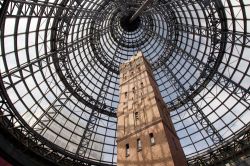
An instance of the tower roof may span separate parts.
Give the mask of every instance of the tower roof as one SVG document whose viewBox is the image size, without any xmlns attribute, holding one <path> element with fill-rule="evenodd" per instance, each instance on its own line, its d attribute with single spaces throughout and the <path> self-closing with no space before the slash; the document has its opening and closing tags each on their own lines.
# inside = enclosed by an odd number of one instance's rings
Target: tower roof
<svg viewBox="0 0 250 166">
<path fill-rule="evenodd" d="M 135 54 L 132 55 L 134 56 L 130 56 L 132 57 L 123 63 L 124 64 L 125 64 L 130 62 L 138 58 L 139 57 L 144 57 L 142 51 L 140 51 L 136 52 Z"/>
</svg>

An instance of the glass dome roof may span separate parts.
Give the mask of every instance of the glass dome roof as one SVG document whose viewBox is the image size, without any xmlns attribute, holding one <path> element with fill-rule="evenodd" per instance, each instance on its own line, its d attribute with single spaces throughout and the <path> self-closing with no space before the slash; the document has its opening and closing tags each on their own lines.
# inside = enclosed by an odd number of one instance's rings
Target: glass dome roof
<svg viewBox="0 0 250 166">
<path fill-rule="evenodd" d="M 0 14 L 1 36 L 0 43 L 1 99 L 1 111 L 18 129 L 21 125 L 23 134 L 32 139 L 38 140 L 37 144 L 60 156 L 59 162 L 66 158 L 74 162 L 100 163 L 109 165 L 116 165 L 117 156 L 116 141 L 116 109 L 119 102 L 119 65 L 140 50 L 151 64 L 156 80 L 164 100 L 171 111 L 171 117 L 188 161 L 214 150 L 221 145 L 230 141 L 249 126 L 250 116 L 249 106 L 250 102 L 250 57 L 250 2 L 246 0 L 164 0 L 153 1 L 133 22 L 127 21 L 145 0 L 25 0 L 0 0 Z"/>
</svg>

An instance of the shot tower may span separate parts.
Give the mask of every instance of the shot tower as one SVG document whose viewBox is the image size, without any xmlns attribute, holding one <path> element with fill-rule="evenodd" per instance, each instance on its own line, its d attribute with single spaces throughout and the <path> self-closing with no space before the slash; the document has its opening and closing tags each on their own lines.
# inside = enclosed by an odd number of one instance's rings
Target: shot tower
<svg viewBox="0 0 250 166">
<path fill-rule="evenodd" d="M 120 66 L 120 101 L 117 112 L 118 122 L 117 151 L 118 149 L 118 166 L 140 166 L 138 165 L 145 166 L 151 165 L 160 166 L 183 166 L 187 165 L 183 151 L 173 125 L 171 121 L 169 112 L 164 102 L 153 76 L 151 68 L 149 63 L 143 56 L 141 52 L 139 52 L 131 58 L 131 60 L 126 62 Z"/>
</svg>

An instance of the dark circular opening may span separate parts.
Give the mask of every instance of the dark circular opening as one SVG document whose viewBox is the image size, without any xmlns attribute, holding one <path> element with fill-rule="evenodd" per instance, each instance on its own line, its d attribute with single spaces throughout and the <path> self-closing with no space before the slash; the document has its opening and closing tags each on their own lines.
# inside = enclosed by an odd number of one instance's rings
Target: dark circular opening
<svg viewBox="0 0 250 166">
<path fill-rule="evenodd" d="M 134 13 L 127 15 L 122 17 L 120 21 L 121 26 L 124 30 L 128 32 L 132 32 L 138 29 L 140 25 L 140 17 L 138 17 L 134 20 L 131 22 L 129 21 L 133 14 Z"/>
</svg>

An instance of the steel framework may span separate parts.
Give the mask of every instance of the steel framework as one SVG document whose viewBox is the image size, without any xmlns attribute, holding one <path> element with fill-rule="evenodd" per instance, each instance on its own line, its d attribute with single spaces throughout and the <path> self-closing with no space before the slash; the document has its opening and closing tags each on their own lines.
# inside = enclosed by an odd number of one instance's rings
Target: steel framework
<svg viewBox="0 0 250 166">
<path fill-rule="evenodd" d="M 224 164 L 230 161 L 237 161 L 238 157 L 249 151 L 250 81 L 250 62 L 249 58 L 250 46 L 250 2 L 246 0 L 161 0 L 155 1 L 135 0 L 0 0 L 0 118 L 1 134 L 20 141 L 16 148 L 29 156 L 31 152 L 57 165 L 116 165 L 116 108 L 119 102 L 119 65 L 131 57 L 136 51 L 141 50 L 152 66 L 155 78 L 165 102 L 171 111 L 171 117 L 188 161 L 190 165 L 205 165 Z"/>
</svg>

